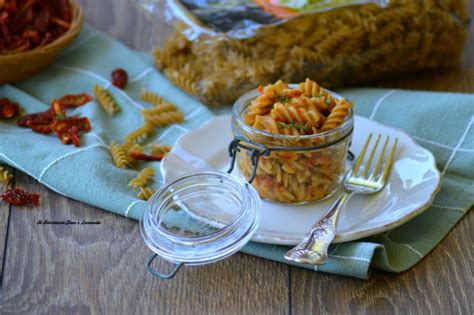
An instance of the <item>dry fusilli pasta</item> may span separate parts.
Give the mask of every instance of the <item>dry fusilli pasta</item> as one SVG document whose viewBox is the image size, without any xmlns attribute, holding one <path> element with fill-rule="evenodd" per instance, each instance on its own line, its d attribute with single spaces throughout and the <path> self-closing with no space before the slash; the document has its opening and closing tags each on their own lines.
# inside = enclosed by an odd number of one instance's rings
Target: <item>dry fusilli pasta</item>
<svg viewBox="0 0 474 315">
<path fill-rule="evenodd" d="M 104 89 L 100 86 L 99 85 L 95 85 L 93 91 L 97 101 L 101 106 L 108 114 L 112 115 L 120 110 L 116 102 L 109 92 Z"/>
<path fill-rule="evenodd" d="M 303 15 L 274 26 L 255 29 L 255 36 L 243 39 L 227 39 L 224 33 L 214 38 L 207 36 L 190 42 L 182 33 L 186 26 L 179 22 L 175 24 L 175 31 L 167 40 L 163 48 L 154 51 L 155 63 L 171 81 L 188 92 L 199 97 L 207 104 L 217 106 L 234 102 L 236 98 L 255 87 L 282 78 L 289 82 L 299 82 L 309 77 L 329 88 L 356 84 L 421 69 L 445 67 L 457 64 L 462 53 L 466 35 L 468 17 L 465 0 L 390 0 L 386 9 L 370 4 L 344 7 L 334 10 Z"/>
<path fill-rule="evenodd" d="M 155 169 L 151 167 L 147 167 L 140 171 L 140 172 L 135 178 L 130 181 L 128 185 L 135 189 L 137 189 L 140 187 L 145 187 L 149 181 L 155 174 Z"/>
<path fill-rule="evenodd" d="M 13 175 L 5 168 L 1 166 L 0 167 L 0 184 L 4 184 L 6 185 L 10 183 L 13 177 Z"/>
<path fill-rule="evenodd" d="M 127 158 L 127 156 L 123 148 L 119 144 L 113 143 L 112 143 L 109 148 L 114 164 L 119 168 L 125 168 L 125 167 L 130 165 L 130 162 Z"/>
<path fill-rule="evenodd" d="M 164 99 L 153 92 L 145 89 L 143 89 L 140 95 L 140 98 L 144 101 L 155 106 L 159 106 L 166 102 Z"/>
<path fill-rule="evenodd" d="M 145 200 L 148 200 L 155 192 L 154 190 L 149 187 L 139 187 L 138 198 Z"/>
<path fill-rule="evenodd" d="M 171 146 L 164 145 L 158 144 L 152 144 L 154 145 L 150 145 L 150 150 L 152 155 L 164 155 L 168 153 L 171 149 Z"/>
<path fill-rule="evenodd" d="M 179 123 L 184 121 L 184 116 L 182 112 L 178 111 L 169 111 L 171 112 L 166 112 L 156 115 L 145 115 L 144 117 L 146 122 L 158 127 L 163 127 L 170 124 L 175 123 Z"/>
<path fill-rule="evenodd" d="M 153 124 L 146 122 L 144 125 L 128 134 L 125 138 L 125 142 L 140 142 L 144 141 L 147 137 L 154 134 L 155 132 L 155 128 L 154 130 Z"/>
</svg>

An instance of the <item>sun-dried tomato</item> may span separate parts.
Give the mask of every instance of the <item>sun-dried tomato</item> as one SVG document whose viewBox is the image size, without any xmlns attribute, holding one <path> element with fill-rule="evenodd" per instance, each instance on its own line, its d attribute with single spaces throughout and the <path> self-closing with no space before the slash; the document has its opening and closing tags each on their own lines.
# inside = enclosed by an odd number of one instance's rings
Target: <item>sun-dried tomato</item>
<svg viewBox="0 0 474 315">
<path fill-rule="evenodd" d="M 59 134 L 66 132 L 66 131 L 72 127 L 76 127 L 79 131 L 87 132 L 91 130 L 91 126 L 89 121 L 87 117 L 82 117 L 78 118 L 74 117 L 72 118 L 56 119 L 51 126 L 53 131 Z"/>
<path fill-rule="evenodd" d="M 22 189 L 16 188 L 12 189 L 9 189 L 3 192 L 0 198 L 4 201 L 3 202 L 18 206 L 27 205 L 39 205 L 40 198 L 40 194 L 31 193 Z"/>
<path fill-rule="evenodd" d="M 58 137 L 61 141 L 64 144 L 68 144 L 73 143 L 76 147 L 80 147 L 80 140 L 78 134 L 78 129 L 75 125 L 69 129 L 61 133 L 57 133 Z"/>
<path fill-rule="evenodd" d="M 26 115 L 22 117 L 18 120 L 17 125 L 23 127 L 28 127 L 28 122 L 31 121 L 31 124 L 36 125 L 47 125 L 53 123 L 54 118 L 54 114 L 51 109 L 48 109 L 48 110 L 41 112 Z"/>
<path fill-rule="evenodd" d="M 38 133 L 48 134 L 54 131 L 63 144 L 73 144 L 78 147 L 80 146 L 79 132 L 87 132 L 91 130 L 91 125 L 89 119 L 86 117 L 67 117 L 66 108 L 71 107 L 79 107 L 90 101 L 92 97 L 85 93 L 75 95 L 66 95 L 57 100 L 54 100 L 51 105 L 51 108 L 43 112 L 26 115 L 18 120 L 17 124 L 23 127 L 27 127 Z"/>
<path fill-rule="evenodd" d="M 64 117 L 66 114 L 65 107 L 58 102 L 57 101 L 53 101 L 51 105 L 51 109 L 53 113 L 56 117 Z"/>
<path fill-rule="evenodd" d="M 77 107 L 81 106 L 85 104 L 93 99 L 91 96 L 86 93 L 81 93 L 83 94 L 71 95 L 66 95 L 57 100 L 56 101 L 60 103 L 62 105 L 66 107 Z"/>
<path fill-rule="evenodd" d="M 143 153 L 133 152 L 129 154 L 131 157 L 137 160 L 154 161 L 161 161 L 164 157 L 164 155 L 148 155 Z"/>
<path fill-rule="evenodd" d="M 51 125 L 45 125 L 35 124 L 31 122 L 33 121 L 27 121 L 27 127 L 28 127 L 36 133 L 47 134 L 51 133 L 53 131 L 51 127 Z"/>
<path fill-rule="evenodd" d="M 0 99 L 0 119 L 9 119 L 13 117 L 19 113 L 19 105 L 16 103 L 12 102 L 8 99 L 6 98 L 2 98 L 4 99 Z"/>
<path fill-rule="evenodd" d="M 123 89 L 126 85 L 128 82 L 128 75 L 126 71 L 120 68 L 115 70 L 112 73 L 112 84 L 117 87 L 121 89 Z"/>
</svg>

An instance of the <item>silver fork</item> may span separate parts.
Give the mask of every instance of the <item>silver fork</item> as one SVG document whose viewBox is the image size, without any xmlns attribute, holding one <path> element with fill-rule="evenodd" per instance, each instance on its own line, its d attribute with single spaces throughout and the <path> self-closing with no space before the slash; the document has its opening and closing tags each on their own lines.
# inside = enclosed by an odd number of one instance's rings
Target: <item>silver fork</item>
<svg viewBox="0 0 474 315">
<path fill-rule="evenodd" d="M 320 265 L 325 264 L 327 257 L 327 251 L 336 234 L 336 228 L 338 217 L 342 208 L 354 194 L 374 194 L 380 192 L 385 186 L 389 177 L 398 140 L 396 137 L 387 159 L 383 166 L 384 155 L 390 138 L 387 136 L 376 163 L 372 171 L 369 176 L 370 168 L 380 141 L 381 135 L 378 136 L 362 171 L 360 172 L 361 165 L 372 138 L 372 132 L 368 137 L 352 169 L 345 178 L 343 187 L 344 191 L 324 217 L 313 225 L 301 243 L 289 251 L 284 255 L 285 259 L 301 263 L 316 265 Z"/>
</svg>

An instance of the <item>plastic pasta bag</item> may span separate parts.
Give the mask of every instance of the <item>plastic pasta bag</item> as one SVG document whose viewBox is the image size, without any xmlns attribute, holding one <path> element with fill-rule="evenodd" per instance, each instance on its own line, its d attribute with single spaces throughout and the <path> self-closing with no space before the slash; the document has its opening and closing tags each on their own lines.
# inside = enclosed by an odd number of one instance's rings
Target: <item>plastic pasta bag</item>
<svg viewBox="0 0 474 315">
<path fill-rule="evenodd" d="M 170 22 L 175 30 L 166 40 L 163 47 L 154 51 L 155 65 L 178 86 L 201 99 L 204 103 L 214 106 L 231 104 L 241 95 L 257 86 L 281 79 L 287 82 L 302 82 L 308 77 L 329 88 L 358 84 L 369 81 L 424 69 L 454 66 L 460 62 L 466 36 L 468 20 L 465 0 L 391 0 L 387 1 L 325 0 L 233 0 L 223 1 L 201 0 L 139 0 L 142 8 Z"/>
</svg>

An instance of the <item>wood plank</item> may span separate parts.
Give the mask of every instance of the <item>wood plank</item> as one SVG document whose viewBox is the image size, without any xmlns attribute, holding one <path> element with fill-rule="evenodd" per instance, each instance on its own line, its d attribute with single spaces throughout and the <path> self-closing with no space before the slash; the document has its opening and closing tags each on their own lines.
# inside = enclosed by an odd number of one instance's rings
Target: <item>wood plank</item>
<svg viewBox="0 0 474 315">
<path fill-rule="evenodd" d="M 238 254 L 227 260 L 203 267 L 186 267 L 171 281 L 161 281 L 148 274 L 144 265 L 150 253 L 142 241 L 137 222 L 97 209 L 55 194 L 22 173 L 17 176 L 18 185 L 41 194 L 42 202 L 39 208 L 31 209 L 13 207 L 10 223 L 1 301 L 3 313 L 22 314 L 50 313 L 55 314 L 80 313 L 101 314 L 169 314 L 220 314 L 224 313 L 285 314 L 289 313 L 288 266 L 262 260 L 248 255 Z M 38 220 L 69 220 L 74 221 L 99 220 L 101 225 L 37 225 Z"/>
<path fill-rule="evenodd" d="M 1 279 L 3 278 L 3 264 L 7 241 L 7 236 L 9 223 L 10 211 L 10 207 L 8 204 L 4 203 L 0 199 L 0 289 L 2 283 Z M 8 185 L 4 185 L 0 184 L 0 194 L 5 190 L 14 186 L 14 180 Z M 13 176 L 15 174 L 15 170 L 10 167 L 6 166 L 7 165 L 0 164 L 3 168 L 9 170 Z"/>
<path fill-rule="evenodd" d="M 314 272 L 295 268 L 291 268 L 291 309 L 293 314 L 324 314 L 328 313 L 341 314 L 355 313 L 378 314 L 472 314 L 474 297 L 474 283 L 472 266 L 474 262 L 472 249 L 474 221 L 474 213 L 469 213 L 455 228 L 439 246 L 415 267 L 402 274 L 391 274 L 383 272 L 375 272 L 368 281 L 339 276 L 324 274 L 314 274 Z"/>
</svg>

